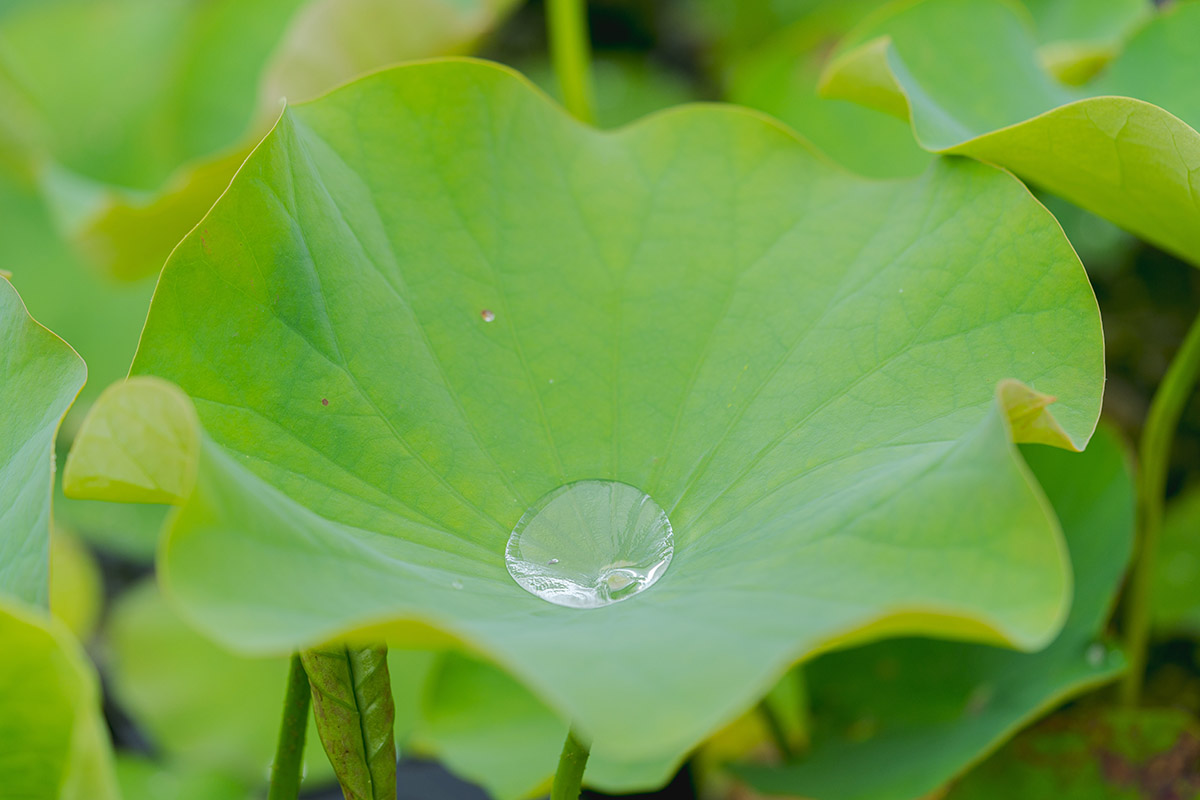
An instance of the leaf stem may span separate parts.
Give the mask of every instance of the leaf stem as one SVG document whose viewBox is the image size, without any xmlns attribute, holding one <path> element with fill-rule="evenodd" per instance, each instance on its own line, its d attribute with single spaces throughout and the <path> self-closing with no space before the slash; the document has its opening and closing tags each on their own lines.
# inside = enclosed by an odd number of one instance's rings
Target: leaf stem
<svg viewBox="0 0 1200 800">
<path fill-rule="evenodd" d="M 582 789 L 582 779 L 590 752 L 589 746 L 583 742 L 574 730 L 570 730 L 565 741 L 551 790 L 550 800 L 578 800 Z"/>
<path fill-rule="evenodd" d="M 1123 705 L 1138 705 L 1146 665 L 1150 623 L 1150 592 L 1154 574 L 1163 509 L 1171 446 L 1179 420 L 1200 374 L 1200 314 L 1194 321 L 1152 399 L 1139 444 L 1140 473 L 1138 477 L 1137 506 L 1138 541 L 1124 608 L 1124 634 L 1129 666 L 1120 686 L 1120 698 Z"/>
<path fill-rule="evenodd" d="M 554 68 L 561 88 L 564 104 L 567 110 L 580 121 L 590 124 L 595 122 L 593 89 L 590 63 L 591 55 L 586 12 L 586 0 L 548 0 L 546 10 L 549 42 Z"/>
<path fill-rule="evenodd" d="M 299 794 L 302 777 L 302 766 L 311 695 L 309 681 L 298 654 L 294 654 L 290 662 L 282 717 L 275 755 L 271 768 L 268 800 L 296 800 Z"/>
<path fill-rule="evenodd" d="M 789 742 L 787 734 L 779 717 L 769 704 L 768 699 L 764 698 L 758 705 L 758 712 L 763 720 L 781 758 L 785 761 L 792 761 L 795 755 Z"/>
</svg>

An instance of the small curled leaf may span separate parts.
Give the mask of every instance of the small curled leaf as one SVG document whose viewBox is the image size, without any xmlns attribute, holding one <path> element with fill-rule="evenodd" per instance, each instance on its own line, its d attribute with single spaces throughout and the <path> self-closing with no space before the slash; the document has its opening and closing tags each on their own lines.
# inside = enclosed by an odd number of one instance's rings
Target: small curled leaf
<svg viewBox="0 0 1200 800">
<path fill-rule="evenodd" d="M 393 800 L 396 796 L 396 755 L 393 732 L 394 708 L 386 657 L 386 647 L 381 645 L 361 648 L 333 644 L 301 651 L 301 660 L 308 675 L 312 691 L 313 709 L 320 738 L 347 800 Z"/>
</svg>

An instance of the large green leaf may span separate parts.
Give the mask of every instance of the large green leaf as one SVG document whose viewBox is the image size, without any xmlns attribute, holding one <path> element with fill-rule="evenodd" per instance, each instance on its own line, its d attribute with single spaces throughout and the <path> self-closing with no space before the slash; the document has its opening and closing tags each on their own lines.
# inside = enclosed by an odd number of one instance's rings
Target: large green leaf
<svg viewBox="0 0 1200 800">
<path fill-rule="evenodd" d="M 1055 636 L 1065 617 L 1070 573 L 1057 522 L 1010 439 L 1083 447 L 1096 422 L 1103 373 L 1098 313 L 1080 264 L 1053 220 L 1012 176 L 968 160 L 944 160 L 914 181 L 868 182 L 836 169 L 763 116 L 730 107 L 687 107 L 608 134 L 581 126 L 507 69 L 461 59 L 384 71 L 286 113 L 219 203 L 165 267 L 133 370 L 178 382 L 196 407 L 171 399 L 169 384 L 141 379 L 114 388 L 95 408 L 67 465 L 67 490 L 137 501 L 181 487 L 160 564 L 166 588 L 204 631 L 245 651 L 280 652 L 388 619 L 401 622 L 371 631 L 405 643 L 440 630 L 485 652 L 595 740 L 597 756 L 639 761 L 676 758 L 766 690 L 791 662 L 835 643 L 896 631 L 979 638 L 1035 649 Z M 658 583 L 640 596 L 587 612 L 549 604 L 518 587 L 504 567 L 506 540 L 521 515 L 549 490 L 584 478 L 617 479 L 642 489 L 668 511 L 675 531 L 674 561 Z M 162 451 L 161 441 L 176 441 L 193 459 Z M 194 412 L 204 431 L 185 434 Z"/>
<path fill-rule="evenodd" d="M 1082 709 L 1057 715 L 1024 733 L 965 778 L 946 795 L 947 800 L 1006 800 L 1017 797 L 1027 800 L 1157 800 L 1161 798 L 1195 798 L 1200 792 L 1200 724 L 1182 709 L 1124 709 Z"/>
<path fill-rule="evenodd" d="M 49 592 L 50 504 L 53 469 L 53 444 L 58 425 L 85 381 L 86 369 L 82 360 L 65 343 L 30 317 L 17 293 L 9 281 L 0 276 L 0 406 L 5 414 L 0 420 L 0 592 L 32 604 L 47 605 Z"/>
<path fill-rule="evenodd" d="M 850 35 L 853 46 L 832 62 L 824 78 L 824 93 L 910 116 L 917 141 L 931 151 L 972 156 L 1011 169 L 1014 173 L 1118 224 L 1150 242 L 1194 263 L 1200 263 L 1200 218 L 1196 197 L 1196 177 L 1200 162 L 1200 84 L 1196 80 L 1195 42 L 1200 36 L 1200 3 L 1183 1 L 1142 27 L 1099 79 L 1080 90 L 1067 89 L 1038 65 L 1034 33 L 1014 6 L 1003 0 L 929 0 L 897 3 Z"/>
<path fill-rule="evenodd" d="M 1020 654 L 983 646 L 915 639 L 888 641 L 821 657 L 806 668 L 819 727 L 815 747 L 802 761 L 780 768 L 748 767 L 738 770 L 754 788 L 766 793 L 810 797 L 816 800 L 913 800 L 927 795 L 979 760 L 1030 721 L 1070 696 L 1117 677 L 1125 660 L 1104 641 L 1104 628 L 1132 548 L 1134 507 L 1132 480 L 1120 443 L 1110 434 L 1096 436 L 1083 455 L 1041 448 L 1024 451 L 1060 518 L 1071 552 L 1075 581 L 1074 603 L 1064 630 L 1053 644 L 1037 654 Z"/>
<path fill-rule="evenodd" d="M 140 277 L 157 271 L 171 249 L 217 198 L 252 145 L 278 115 L 281 98 L 310 98 L 360 73 L 402 60 L 457 53 L 468 49 L 515 4 L 512 0 L 231 0 L 50 0 L 0 12 L 0 94 L 24 98 L 27 118 L 7 148 L 29 150 L 49 163 L 40 170 L 64 225 L 91 258 L 122 277 Z"/>
<path fill-rule="evenodd" d="M 8 597 L 0 597 L 0 641 L 4 650 L 0 662 L 0 780 L 4 796 L 32 800 L 117 800 L 118 796 L 112 765 L 111 747 L 100 711 L 98 680 L 81 647 L 61 622 Z"/>
</svg>

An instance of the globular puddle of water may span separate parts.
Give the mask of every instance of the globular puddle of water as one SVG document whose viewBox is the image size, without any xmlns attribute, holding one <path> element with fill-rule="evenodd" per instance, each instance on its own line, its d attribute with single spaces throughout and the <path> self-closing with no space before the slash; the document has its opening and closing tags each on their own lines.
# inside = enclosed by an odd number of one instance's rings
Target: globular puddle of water
<svg viewBox="0 0 1200 800">
<path fill-rule="evenodd" d="M 664 510 L 647 494 L 628 484 L 604 480 L 586 480 L 564 485 L 544 495 L 522 517 L 513 530 L 506 548 L 507 569 L 519 585 L 534 595 L 554 604 L 575 608 L 595 608 L 624 600 L 652 586 L 665 572 L 673 556 L 674 545 L 671 524 Z"/>
</svg>

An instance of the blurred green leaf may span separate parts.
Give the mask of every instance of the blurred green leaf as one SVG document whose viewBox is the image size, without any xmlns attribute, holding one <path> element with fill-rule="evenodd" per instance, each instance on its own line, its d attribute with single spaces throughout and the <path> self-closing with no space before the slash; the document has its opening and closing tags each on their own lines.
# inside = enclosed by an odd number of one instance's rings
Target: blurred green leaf
<svg viewBox="0 0 1200 800">
<path fill-rule="evenodd" d="M 54 437 L 60 422 L 87 378 L 83 361 L 60 339 L 30 317 L 19 295 L 7 279 L 0 278 L 0 404 L 3 414 L 0 418 L 0 592 L 31 604 L 45 606 L 49 603 L 50 493 L 53 479 Z"/>
<path fill-rule="evenodd" d="M 918 143 L 934 152 L 967 155 L 1008 168 L 1021 177 L 1106 218 L 1185 260 L 1200 264 L 1200 238 L 1194 180 L 1200 161 L 1200 135 L 1191 125 L 1200 123 L 1200 82 L 1196 81 L 1195 41 L 1200 40 L 1200 2 L 1181 2 L 1160 14 L 1136 33 L 1100 78 L 1080 90 L 1066 88 L 1038 65 L 1036 37 L 1027 20 L 1002 0 L 907 0 L 894 4 L 851 34 L 843 53 L 832 61 L 823 78 L 823 93 L 910 117 Z"/>
<path fill-rule="evenodd" d="M 100 697 L 95 673 L 82 648 L 60 621 L 10 598 L 0 596 L 0 640 L 3 644 L 3 655 L 0 659 L 0 782 L 5 796 L 25 800 L 118 800 L 108 733 L 100 713 Z"/>
<path fill-rule="evenodd" d="M 1134 522 L 1134 496 L 1131 473 L 1123 450 L 1113 433 L 1098 433 L 1082 455 L 1040 447 L 1023 450 L 1059 516 L 1070 548 L 1074 572 L 1075 595 L 1070 617 L 1056 642 L 1037 654 L 1019 654 L 988 647 L 918 639 L 886 641 L 821 657 L 804 669 L 812 690 L 813 712 L 820 725 L 813 750 L 800 762 L 781 767 L 742 767 L 737 770 L 755 789 L 768 794 L 805 796 L 820 800 L 907 800 L 927 796 L 1001 744 L 1016 731 L 1067 698 L 1117 677 L 1125 666 L 1121 653 L 1105 641 L 1104 628 L 1131 553 Z"/>
<path fill-rule="evenodd" d="M 214 772 L 176 767 L 163 766 L 141 757 L 122 755 L 116 759 L 116 773 L 121 792 L 122 800 L 251 800 L 253 796 L 240 781 Z"/>
<path fill-rule="evenodd" d="M 244 790 L 264 785 L 276 742 L 287 673 L 287 659 L 252 659 L 234 655 L 197 633 L 166 604 L 153 581 L 146 581 L 120 595 L 113 607 L 107 629 L 109 656 L 108 670 L 115 699 L 160 750 L 168 763 L 182 769 L 225 776 L 236 780 Z M 315 784 L 331 780 L 333 774 L 311 723 L 306 748 L 307 781 Z"/>
<path fill-rule="evenodd" d="M 699 100 L 697 92 L 682 73 L 676 73 L 647 59 L 599 53 L 592 61 L 596 106 L 595 110 L 597 125 L 603 128 L 613 128 L 627 124 L 651 113 L 684 103 Z M 524 73 L 553 97 L 561 101 L 559 84 L 548 60 L 539 59 L 519 64 Z"/>
<path fill-rule="evenodd" d="M 1200 724 L 1183 710 L 1141 708 L 1101 710 L 1082 708 L 1052 717 L 1019 736 L 948 792 L 945 800 L 1007 800 L 1018 797 L 1024 800 L 1158 800 L 1162 798 L 1196 798 L 1200 791 Z"/>
<path fill-rule="evenodd" d="M 507 69 L 458 59 L 385 71 L 287 113 L 206 220 L 177 250 L 162 275 L 134 371 L 175 381 L 193 398 L 203 429 L 195 487 L 172 519 L 160 564 L 173 596 L 205 632 L 241 650 L 279 653 L 353 631 L 410 643 L 440 631 L 485 653 L 593 738 L 596 758 L 649 763 L 674 760 L 765 692 L 791 662 L 819 647 L 904 631 L 1038 647 L 1055 636 L 1066 614 L 1069 569 L 1057 522 L 1011 444 L 1011 437 L 1082 448 L 1096 423 L 1102 380 L 1100 325 L 1087 278 L 1056 223 L 1010 175 L 966 160 L 946 160 L 914 181 L 866 182 L 830 166 L 777 126 L 737 108 L 689 107 L 607 135 L 581 126 Z M 511 527 L 542 494 L 583 477 L 620 480 L 644 489 L 670 511 L 676 532 L 675 560 L 660 582 L 638 597 L 588 613 L 549 604 L 519 588 L 504 566 Z M 103 464 L 88 448 L 137 450 L 138 425 L 112 424 L 131 440 L 81 438 L 72 457 Z"/>
<path fill-rule="evenodd" d="M 52 614 L 63 622 L 77 639 L 86 642 L 94 631 L 103 605 L 103 587 L 99 568 L 91 554 L 79 540 L 56 527 L 51 536 L 50 563 L 50 585 L 49 604 Z"/>
<path fill-rule="evenodd" d="M 0 13 L 0 95 L 21 98 L 25 112 L 6 137 L 9 160 L 19 160 L 12 150 L 28 149 L 61 222 L 89 257 L 120 278 L 135 279 L 157 272 L 171 249 L 211 206 L 251 147 L 277 118 L 283 98 L 295 101 L 315 96 L 362 72 L 402 60 L 459 53 L 469 48 L 516 4 L 513 0 L 164 0 L 46 0 Z"/>
</svg>

